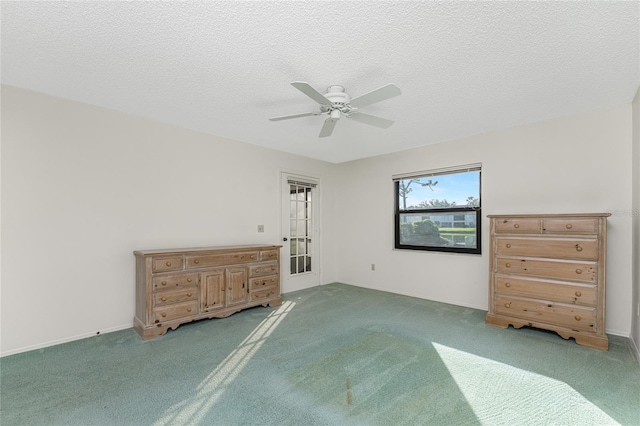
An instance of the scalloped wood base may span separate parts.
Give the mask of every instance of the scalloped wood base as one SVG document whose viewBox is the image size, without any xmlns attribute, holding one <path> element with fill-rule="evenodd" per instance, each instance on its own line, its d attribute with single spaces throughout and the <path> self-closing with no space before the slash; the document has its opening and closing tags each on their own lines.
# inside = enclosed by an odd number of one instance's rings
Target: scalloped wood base
<svg viewBox="0 0 640 426">
<path fill-rule="evenodd" d="M 608 337 L 605 335 L 599 335 L 578 330 L 569 329 L 549 324 L 498 315 L 488 313 L 486 316 L 486 324 L 497 327 L 506 328 L 510 325 L 517 329 L 525 326 L 538 328 L 556 332 L 559 336 L 565 339 L 574 338 L 577 344 L 587 347 L 605 351 L 608 351 Z"/>
<path fill-rule="evenodd" d="M 169 329 L 173 330 L 177 329 L 180 325 L 192 322 L 206 319 L 225 318 L 243 310 L 258 306 L 267 307 L 267 306 L 274 307 L 282 305 L 283 301 L 282 297 L 281 296 L 265 301 L 263 300 L 257 303 L 249 305 L 244 305 L 240 308 L 232 308 L 214 312 L 210 312 L 193 318 L 188 320 L 179 319 L 163 323 L 159 323 L 150 327 L 146 327 L 136 318 L 134 318 L 134 329 L 145 341 L 166 334 Z"/>
</svg>

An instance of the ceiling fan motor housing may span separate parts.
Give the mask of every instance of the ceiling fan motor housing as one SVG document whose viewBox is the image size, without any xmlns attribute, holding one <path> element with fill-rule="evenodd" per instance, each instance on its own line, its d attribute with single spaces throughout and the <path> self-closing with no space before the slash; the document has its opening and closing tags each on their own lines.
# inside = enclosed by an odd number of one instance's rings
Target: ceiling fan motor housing
<svg viewBox="0 0 640 426">
<path fill-rule="evenodd" d="M 349 103 L 351 99 L 348 94 L 346 94 L 343 86 L 338 85 L 334 85 L 327 88 L 327 92 L 324 96 L 328 99 L 333 103 L 338 103 L 345 104 Z"/>
</svg>

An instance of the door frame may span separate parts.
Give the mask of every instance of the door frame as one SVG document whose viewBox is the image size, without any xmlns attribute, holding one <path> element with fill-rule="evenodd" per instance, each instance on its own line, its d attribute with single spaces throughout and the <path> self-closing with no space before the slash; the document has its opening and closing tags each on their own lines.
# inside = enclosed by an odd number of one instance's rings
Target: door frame
<svg viewBox="0 0 640 426">
<path fill-rule="evenodd" d="M 302 171 L 281 168 L 278 170 L 279 204 L 279 224 L 278 228 L 280 245 L 283 245 L 283 250 L 281 250 L 280 266 L 281 288 L 283 293 L 314 287 L 322 284 L 323 269 L 322 266 L 322 203 L 322 178 Z M 285 234 L 283 227 L 283 222 L 285 213 L 289 218 L 289 211 L 285 212 L 283 208 L 284 190 L 283 180 L 285 176 L 308 181 L 314 182 L 318 185 L 314 188 L 314 199 L 318 201 L 312 203 L 313 213 L 313 217 L 312 224 L 316 243 L 314 245 L 315 253 L 312 257 L 312 274 L 315 268 L 316 282 L 312 285 L 306 285 L 289 289 L 288 281 L 290 274 L 290 269 L 289 250 L 286 250 L 287 257 L 285 254 L 283 237 L 284 239 Z M 291 238 L 287 234 L 286 238 Z"/>
</svg>

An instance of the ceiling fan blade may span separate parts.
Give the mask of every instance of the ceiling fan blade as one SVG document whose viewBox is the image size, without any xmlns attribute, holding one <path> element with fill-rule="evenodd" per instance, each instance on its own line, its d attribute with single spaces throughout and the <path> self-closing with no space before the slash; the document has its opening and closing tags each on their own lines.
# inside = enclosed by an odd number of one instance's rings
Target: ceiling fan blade
<svg viewBox="0 0 640 426">
<path fill-rule="evenodd" d="M 310 113 L 304 113 L 274 117 L 268 119 L 271 121 L 277 121 L 290 119 L 304 117 L 316 115 L 320 115 L 320 113 L 312 112 Z"/>
<path fill-rule="evenodd" d="M 331 117 L 326 119 L 320 132 L 319 137 L 327 137 L 331 135 L 336 124 L 338 120 L 339 119 L 331 118 Z"/>
<path fill-rule="evenodd" d="M 367 124 L 382 128 L 387 128 L 391 126 L 395 121 L 368 114 L 358 112 L 354 112 L 350 118 L 356 121 Z"/>
<path fill-rule="evenodd" d="M 402 94 L 400 90 L 396 85 L 392 84 L 387 85 L 352 99 L 350 102 L 351 106 L 358 108 L 373 104 Z"/>
<path fill-rule="evenodd" d="M 305 82 L 293 82 L 290 84 L 317 102 L 322 105 L 330 105 L 333 103 L 314 88 Z"/>
</svg>

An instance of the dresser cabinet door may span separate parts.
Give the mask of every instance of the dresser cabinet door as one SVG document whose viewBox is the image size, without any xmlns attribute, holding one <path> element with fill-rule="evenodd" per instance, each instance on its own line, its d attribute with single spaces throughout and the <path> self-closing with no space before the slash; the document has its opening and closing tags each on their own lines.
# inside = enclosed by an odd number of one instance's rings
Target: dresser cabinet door
<svg viewBox="0 0 640 426">
<path fill-rule="evenodd" d="M 226 270 L 227 286 L 227 306 L 231 306 L 246 303 L 248 298 L 248 275 L 247 268 L 242 267 L 238 268 L 230 268 Z"/>
<path fill-rule="evenodd" d="M 218 309 L 223 309 L 225 306 L 226 298 L 225 269 L 220 269 L 218 270 L 213 270 L 203 273 L 201 281 L 202 285 L 202 310 L 209 312 Z"/>
</svg>

